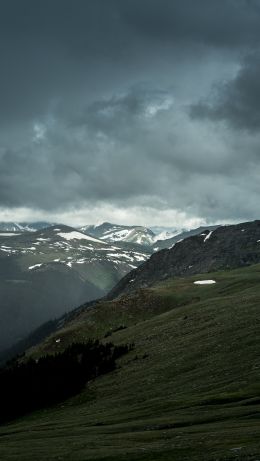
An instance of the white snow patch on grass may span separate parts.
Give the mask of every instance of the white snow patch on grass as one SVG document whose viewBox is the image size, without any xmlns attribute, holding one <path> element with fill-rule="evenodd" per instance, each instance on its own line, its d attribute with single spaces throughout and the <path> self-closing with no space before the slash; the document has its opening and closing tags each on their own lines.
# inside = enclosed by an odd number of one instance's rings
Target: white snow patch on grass
<svg viewBox="0 0 260 461">
<path fill-rule="evenodd" d="M 214 284 L 217 282 L 214 280 L 202 280 L 198 281 L 194 281 L 193 283 L 197 285 L 205 285 Z"/>
</svg>

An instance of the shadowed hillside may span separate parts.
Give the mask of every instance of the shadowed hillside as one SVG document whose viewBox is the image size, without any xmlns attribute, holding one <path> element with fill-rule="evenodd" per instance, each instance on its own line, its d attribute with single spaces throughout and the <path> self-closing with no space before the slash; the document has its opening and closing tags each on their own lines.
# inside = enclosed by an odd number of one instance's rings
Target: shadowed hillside
<svg viewBox="0 0 260 461">
<path fill-rule="evenodd" d="M 0 433 L 1 439 L 0 456 L 7 461 L 14 459 L 19 452 L 19 460 L 54 460 L 60 458 L 65 460 L 148 461 L 179 461 L 252 460 L 257 460 L 260 452 L 259 431 L 260 399 L 259 349 L 260 333 L 259 303 L 260 299 L 260 265 L 246 268 L 168 280 L 119 299 L 114 302 L 102 302 L 91 308 L 81 312 L 40 346 L 33 348 L 28 356 L 35 357 L 64 350 L 70 342 L 95 337 L 118 344 L 134 342 L 136 349 L 120 360 L 120 368 L 109 375 L 104 376 L 89 384 L 87 390 L 64 404 L 43 412 L 39 412 L 1 428 Z M 193 282 L 212 278 L 216 283 L 209 285 L 197 285 Z"/>
</svg>

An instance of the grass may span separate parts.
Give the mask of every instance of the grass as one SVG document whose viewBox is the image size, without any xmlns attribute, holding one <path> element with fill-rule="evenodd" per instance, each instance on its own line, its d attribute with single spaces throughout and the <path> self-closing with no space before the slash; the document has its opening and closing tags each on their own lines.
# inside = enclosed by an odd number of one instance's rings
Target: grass
<svg viewBox="0 0 260 461">
<path fill-rule="evenodd" d="M 135 349 L 121 360 L 117 370 L 90 383 L 84 392 L 59 406 L 35 413 L 0 428 L 0 459 L 4 461 L 14 460 L 29 461 L 35 460 L 98 461 L 194 461 L 255 460 L 260 459 L 260 281 L 260 265 L 243 269 L 165 281 L 149 289 L 141 290 L 133 296 L 106 303 L 101 303 L 95 308 L 80 314 L 69 324 L 38 347 L 31 350 L 30 354 L 36 356 L 65 347 L 69 342 L 90 337 L 104 338 L 106 331 L 112 331 L 108 339 L 118 344 L 135 341 Z M 216 279 L 216 285 L 194 286 L 193 281 L 205 278 Z M 116 331 L 121 324 L 128 327 Z M 57 337 L 61 338 L 61 343 L 54 342 Z"/>
</svg>

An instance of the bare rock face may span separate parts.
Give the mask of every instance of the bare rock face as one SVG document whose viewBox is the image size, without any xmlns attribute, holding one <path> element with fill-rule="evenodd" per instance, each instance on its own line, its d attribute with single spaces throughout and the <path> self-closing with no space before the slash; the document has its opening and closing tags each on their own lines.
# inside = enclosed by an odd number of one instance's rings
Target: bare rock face
<svg viewBox="0 0 260 461">
<path fill-rule="evenodd" d="M 186 276 L 201 273 L 206 273 L 211 271 L 224 270 L 260 263 L 260 219 L 252 222 L 243 223 L 236 225 L 221 226 L 212 231 L 206 230 L 200 234 L 185 239 L 177 243 L 170 250 L 162 250 L 152 255 L 149 260 L 125 276 L 115 287 L 109 294 L 109 299 L 119 296 L 124 293 L 129 293 L 141 287 L 149 286 L 156 281 L 162 280 L 174 276 Z"/>
</svg>

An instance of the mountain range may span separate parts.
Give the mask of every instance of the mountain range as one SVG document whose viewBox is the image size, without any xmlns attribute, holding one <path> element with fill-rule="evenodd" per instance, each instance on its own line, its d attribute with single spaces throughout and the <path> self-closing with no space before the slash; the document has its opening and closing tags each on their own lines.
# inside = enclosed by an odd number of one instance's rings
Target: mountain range
<svg viewBox="0 0 260 461">
<path fill-rule="evenodd" d="M 78 305 L 106 295 L 121 278 L 149 258 L 155 250 L 156 234 L 149 229 L 141 226 L 126 226 L 107 223 L 97 226 L 84 226 L 79 229 L 59 224 L 50 225 L 46 222 L 20 223 L 0 223 L 0 283 L 1 307 L 0 350 L 10 346 L 46 321 L 56 318 L 69 311 Z M 165 240 L 164 246 L 173 245 L 173 240 Z M 177 238 L 183 238 L 181 233 Z"/>
<path fill-rule="evenodd" d="M 151 229 L 143 226 L 131 226 L 114 224 L 107 222 L 105 222 L 99 225 L 88 225 L 76 227 L 82 232 L 97 238 L 110 242 L 116 242 L 120 241 L 132 243 L 136 243 L 142 245 L 153 245 L 158 240 L 163 240 L 168 239 L 175 235 L 180 234 L 180 231 L 174 228 L 162 227 L 155 227 Z M 53 226 L 54 225 L 58 226 L 58 223 L 40 222 L 0 222 L 0 232 L 13 232 L 17 233 L 28 232 L 32 232 Z"/>
<path fill-rule="evenodd" d="M 12 345 L 9 338 L 20 339 L 42 323 L 66 313 L 66 321 L 73 313 L 72 308 L 80 305 L 80 311 L 89 305 L 89 301 L 103 297 L 110 300 L 133 293 L 138 289 L 149 288 L 153 283 L 173 277 L 186 276 L 218 270 L 227 270 L 260 262 L 260 220 L 236 225 L 214 227 L 206 230 L 202 227 L 176 237 L 176 243 L 171 244 L 171 248 L 158 251 L 152 254 L 152 247 L 119 241 L 113 244 L 78 231 L 67 226 L 52 227 L 33 233 L 25 233 L 15 237 L 4 237 L 0 246 L 1 290 L 4 301 L 2 308 L 3 316 L 2 348 Z M 195 233 L 189 237 L 183 238 L 179 237 Z M 103 235 L 99 229 L 99 235 Z"/>
<path fill-rule="evenodd" d="M 80 230 L 63 225 L 55 225 L 46 228 L 46 223 L 33 223 L 29 232 L 27 223 L 19 224 L 20 233 L 9 227 L 10 232 L 0 232 L 0 287 L 2 319 L 0 350 L 6 349 L 46 321 L 59 317 L 79 305 L 107 295 L 110 299 L 123 293 L 133 292 L 136 288 L 148 286 L 155 281 L 172 276 L 180 276 L 239 265 L 237 249 L 240 245 L 245 251 L 244 260 L 250 263 L 259 261 L 256 243 L 260 235 L 252 236 L 253 229 L 258 230 L 258 222 L 231 226 L 211 226 L 207 229 L 201 228 L 183 232 L 169 239 L 152 243 L 155 235 L 149 229 L 138 226 L 123 226 L 106 223 L 99 226 L 86 226 Z M 158 250 L 160 244 L 169 249 Z M 39 226 L 40 230 L 32 231 Z M 253 237 L 253 244 L 249 245 Z"/>
<path fill-rule="evenodd" d="M 94 237 L 111 243 L 115 242 L 134 243 L 144 246 L 152 246 L 154 251 L 164 248 L 169 248 L 179 240 L 192 235 L 195 235 L 207 229 L 212 230 L 218 227 L 217 225 L 213 226 L 204 226 L 194 229 L 180 229 L 173 227 L 158 227 L 131 226 L 115 224 L 107 222 L 105 222 L 99 225 L 71 226 L 82 232 Z M 57 226 L 62 225 L 57 223 L 39 222 L 20 222 L 0 222 L 0 233 L 14 233 L 33 232 L 53 226 Z"/>
<path fill-rule="evenodd" d="M 36 231 L 5 232 L 0 233 L 0 286 L 1 306 L 0 349 L 7 347 L 27 334 L 42 323 L 59 316 L 86 301 L 104 296 L 124 275 L 144 261 L 151 255 L 152 251 L 150 247 L 127 243 L 118 245 L 114 245 L 88 235 L 68 226 L 60 225 L 46 228 Z"/>
<path fill-rule="evenodd" d="M 147 261 L 124 277 L 106 297 L 81 306 L 59 320 L 45 338 L 27 350 L 21 360 L 34 359 L 38 361 L 42 356 L 60 354 L 72 344 L 85 343 L 90 339 L 99 339 L 104 344 L 133 344 L 133 350 L 120 360 L 119 365 L 114 371 L 91 381 L 78 395 L 60 405 L 47 408 L 2 427 L 0 433 L 2 443 L 0 449 L 1 460 L 12 461 L 18 452 L 20 460 L 71 459 L 103 461 L 128 459 L 132 461 L 213 461 L 258 460 L 260 451 L 259 434 L 259 393 L 260 389 L 259 360 L 260 238 L 260 220 L 231 226 L 222 226 L 214 230 L 205 230 L 176 243 L 172 248 L 156 252 Z"/>
<path fill-rule="evenodd" d="M 19 222 L 21 223 L 15 222 L 0 222 L 0 232 L 32 232 L 46 228 L 51 226 L 52 224 L 53 223 L 45 222 L 35 222 L 31 223 L 27 222 Z"/>
</svg>

